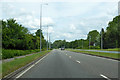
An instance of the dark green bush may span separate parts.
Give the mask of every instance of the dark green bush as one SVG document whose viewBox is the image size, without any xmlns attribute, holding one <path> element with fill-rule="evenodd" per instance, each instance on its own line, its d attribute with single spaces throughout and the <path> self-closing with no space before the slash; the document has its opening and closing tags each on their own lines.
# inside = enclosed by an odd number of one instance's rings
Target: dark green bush
<svg viewBox="0 0 120 80">
<path fill-rule="evenodd" d="M 41 51 L 39 49 L 31 50 L 12 50 L 6 49 L 2 49 L 2 59 L 12 58 L 16 56 L 20 56 L 29 54 Z"/>
</svg>

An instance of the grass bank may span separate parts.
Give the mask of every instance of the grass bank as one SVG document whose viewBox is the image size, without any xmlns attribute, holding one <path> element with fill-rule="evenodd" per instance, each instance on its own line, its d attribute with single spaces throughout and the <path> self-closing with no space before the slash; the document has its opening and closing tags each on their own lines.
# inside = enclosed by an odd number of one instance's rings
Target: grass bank
<svg viewBox="0 0 120 80">
<path fill-rule="evenodd" d="M 83 53 L 88 54 L 96 55 L 106 57 L 117 59 L 119 59 L 120 58 L 120 54 L 113 53 L 109 53 L 99 52 L 85 51 L 76 50 L 72 49 L 65 49 L 69 51 L 70 51 Z"/>
<path fill-rule="evenodd" d="M 20 68 L 33 61 L 46 54 L 52 50 L 48 50 L 50 51 L 44 51 L 40 53 L 32 54 L 34 55 L 27 56 L 23 58 L 19 58 L 9 62 L 2 63 L 2 75 L 3 77 L 16 70 Z"/>
</svg>

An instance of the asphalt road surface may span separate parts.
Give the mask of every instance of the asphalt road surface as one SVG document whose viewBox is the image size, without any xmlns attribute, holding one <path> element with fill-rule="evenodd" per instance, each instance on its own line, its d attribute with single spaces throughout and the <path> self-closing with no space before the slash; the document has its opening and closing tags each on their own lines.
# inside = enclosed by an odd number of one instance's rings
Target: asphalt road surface
<svg viewBox="0 0 120 80">
<path fill-rule="evenodd" d="M 47 55 L 37 62 L 24 71 L 20 73 L 20 74 L 15 77 L 18 78 L 102 78 L 110 80 L 112 78 L 118 78 L 118 61 L 110 59 L 103 58 L 94 56 L 87 55 L 73 52 L 62 50 L 62 51 L 57 49 L 52 51 Z"/>
</svg>

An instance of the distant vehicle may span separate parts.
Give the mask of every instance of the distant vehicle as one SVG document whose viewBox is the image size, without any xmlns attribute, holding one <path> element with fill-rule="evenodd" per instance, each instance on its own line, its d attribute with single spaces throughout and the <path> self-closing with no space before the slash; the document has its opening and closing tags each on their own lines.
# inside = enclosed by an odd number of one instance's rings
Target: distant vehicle
<svg viewBox="0 0 120 80">
<path fill-rule="evenodd" d="M 61 50 L 65 50 L 65 48 L 61 48 Z"/>
</svg>

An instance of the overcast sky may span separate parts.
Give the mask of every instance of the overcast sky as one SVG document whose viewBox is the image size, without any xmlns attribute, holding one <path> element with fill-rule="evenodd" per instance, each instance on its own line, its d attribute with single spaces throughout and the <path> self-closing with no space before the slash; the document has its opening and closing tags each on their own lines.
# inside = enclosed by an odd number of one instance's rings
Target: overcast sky
<svg viewBox="0 0 120 80">
<path fill-rule="evenodd" d="M 51 33 L 51 39 L 52 43 L 53 41 L 61 39 L 61 40 L 65 39 L 65 40 L 69 41 L 77 39 L 86 39 L 87 37 L 88 32 L 92 30 L 98 30 L 100 33 L 101 28 L 107 29 L 106 28 L 108 25 L 109 20 L 110 21 L 112 21 L 113 18 L 118 15 L 118 1 L 116 0 L 103 1 L 97 0 L 90 0 L 92 1 L 84 0 L 86 1 L 78 0 L 73 2 L 72 0 L 67 1 L 57 0 L 59 1 L 53 0 L 51 2 L 47 0 L 44 0 L 44 3 L 48 3 L 48 5 L 43 5 L 43 6 L 42 25 L 43 25 L 42 29 L 46 40 L 46 26 L 49 25 L 49 33 Z M 40 1 L 36 0 L 30 0 L 29 2 L 26 0 L 21 0 L 15 1 L 17 0 L 11 0 L 11 2 L 8 0 L 3 0 L 0 4 L 1 11 L 0 12 L 3 15 L 0 15 L 0 19 L 7 19 L 12 18 L 16 19 L 18 23 L 23 25 L 25 27 L 32 33 L 36 32 L 37 29 L 39 29 L 40 21 Z"/>
</svg>

